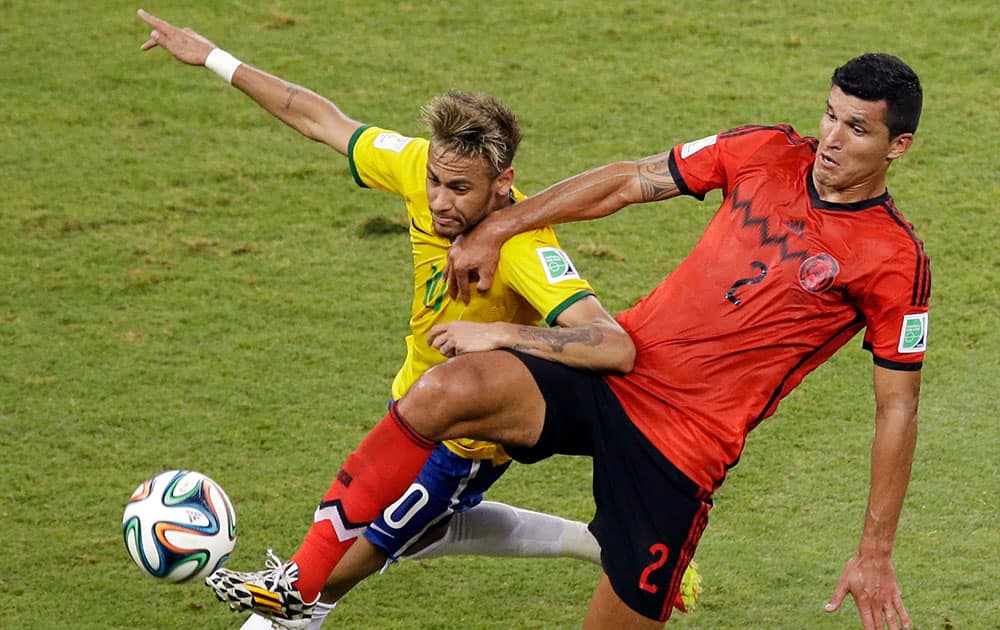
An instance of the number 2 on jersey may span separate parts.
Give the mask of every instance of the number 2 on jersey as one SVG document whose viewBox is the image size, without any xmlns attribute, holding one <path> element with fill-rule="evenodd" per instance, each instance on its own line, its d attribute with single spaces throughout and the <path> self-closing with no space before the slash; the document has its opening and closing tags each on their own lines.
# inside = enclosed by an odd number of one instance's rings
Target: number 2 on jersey
<svg viewBox="0 0 1000 630">
<path fill-rule="evenodd" d="M 735 294 L 736 290 L 745 285 L 758 283 L 765 279 L 768 270 L 766 265 L 762 262 L 758 261 L 752 261 L 751 266 L 758 271 L 758 275 L 737 280 L 729 289 L 725 294 L 725 298 L 730 301 L 733 305 L 738 306 L 742 304 L 742 299 Z"/>
</svg>

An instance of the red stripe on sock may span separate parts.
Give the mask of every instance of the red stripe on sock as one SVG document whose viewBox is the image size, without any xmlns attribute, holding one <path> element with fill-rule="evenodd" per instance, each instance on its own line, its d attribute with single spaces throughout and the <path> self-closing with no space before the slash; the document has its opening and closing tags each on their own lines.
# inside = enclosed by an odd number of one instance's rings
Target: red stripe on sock
<svg viewBox="0 0 1000 630">
<path fill-rule="evenodd" d="M 400 429 L 404 431 L 408 437 L 415 442 L 418 446 L 422 446 L 426 448 L 433 448 L 437 443 L 426 438 L 416 431 L 412 426 L 401 414 L 398 410 L 398 403 L 394 401 L 390 406 L 389 410 L 389 414 L 397 423 Z"/>
</svg>

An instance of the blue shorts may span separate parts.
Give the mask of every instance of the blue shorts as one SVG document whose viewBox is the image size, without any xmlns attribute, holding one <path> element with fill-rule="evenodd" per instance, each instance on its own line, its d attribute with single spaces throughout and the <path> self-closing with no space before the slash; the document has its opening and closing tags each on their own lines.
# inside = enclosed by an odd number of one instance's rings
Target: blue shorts
<svg viewBox="0 0 1000 630">
<path fill-rule="evenodd" d="M 434 450 L 415 481 L 399 499 L 385 509 L 379 517 L 369 525 L 364 534 L 369 541 L 386 552 L 390 560 L 395 560 L 422 537 L 428 529 L 448 518 L 454 513 L 468 510 L 481 502 L 485 491 L 510 467 L 510 461 L 495 467 L 491 460 L 467 459 L 453 453 L 440 443 Z"/>
</svg>

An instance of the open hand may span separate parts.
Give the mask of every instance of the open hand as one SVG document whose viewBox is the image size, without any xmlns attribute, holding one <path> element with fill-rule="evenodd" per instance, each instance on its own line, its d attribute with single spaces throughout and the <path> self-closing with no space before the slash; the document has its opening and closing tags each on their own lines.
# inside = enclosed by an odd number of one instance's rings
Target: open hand
<svg viewBox="0 0 1000 630">
<path fill-rule="evenodd" d="M 832 613 L 838 609 L 848 593 L 852 594 L 860 616 L 864 630 L 880 630 L 887 627 L 889 630 L 910 629 L 910 619 L 903 603 L 896 579 L 894 568 L 889 558 L 864 558 L 856 554 L 847 563 L 832 597 L 825 607 L 826 611 Z"/>
</svg>

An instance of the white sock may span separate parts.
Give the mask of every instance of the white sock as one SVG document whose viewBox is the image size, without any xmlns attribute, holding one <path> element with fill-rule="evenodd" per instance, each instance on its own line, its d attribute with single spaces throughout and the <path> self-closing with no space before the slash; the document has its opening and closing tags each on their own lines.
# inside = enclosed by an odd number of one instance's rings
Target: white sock
<svg viewBox="0 0 1000 630">
<path fill-rule="evenodd" d="M 273 625 L 270 620 L 258 614 L 252 613 L 245 621 L 239 630 L 273 630 Z"/>
<path fill-rule="evenodd" d="M 327 615 L 336 607 L 337 603 L 333 603 L 317 602 L 312 614 L 310 621 L 305 630 L 320 630 L 321 627 Z"/>
<path fill-rule="evenodd" d="M 285 627 L 278 622 L 273 622 L 269 619 L 255 613 L 250 615 L 239 630 L 272 630 Z M 329 604 L 322 602 L 318 602 L 309 623 L 304 630 L 319 630 L 325 618 L 336 605 L 336 603 Z"/>
<path fill-rule="evenodd" d="M 449 555 L 477 555 L 497 557 L 569 557 L 600 565 L 600 546 L 584 523 L 491 501 L 485 501 L 470 510 L 453 515 L 446 533 L 442 539 L 405 558 L 410 559 L 426 559 Z"/>
</svg>

